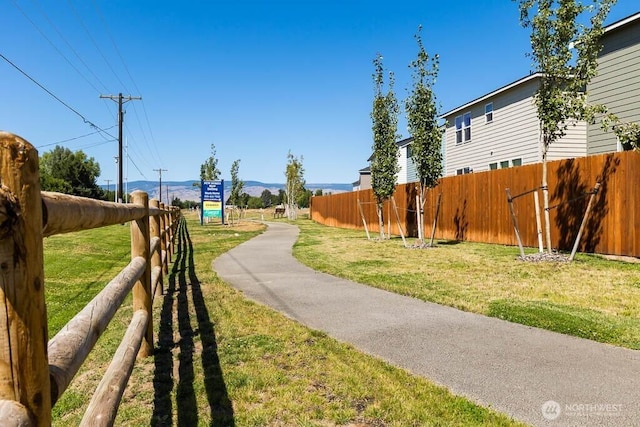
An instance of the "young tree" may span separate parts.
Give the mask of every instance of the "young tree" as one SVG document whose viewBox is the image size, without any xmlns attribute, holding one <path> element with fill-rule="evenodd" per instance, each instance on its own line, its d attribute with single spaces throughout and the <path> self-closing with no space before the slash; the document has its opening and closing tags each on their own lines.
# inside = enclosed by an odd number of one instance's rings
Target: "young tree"
<svg viewBox="0 0 640 427">
<path fill-rule="evenodd" d="M 218 179 L 221 173 L 217 166 L 218 164 L 218 160 L 216 157 L 216 152 L 215 145 L 211 143 L 211 150 L 210 157 L 201 165 L 200 172 L 200 179 L 214 181 Z"/>
<path fill-rule="evenodd" d="M 551 251 L 548 180 L 547 175 L 547 156 L 550 145 L 564 136 L 569 125 L 574 120 L 594 121 L 595 113 L 603 111 L 602 107 L 589 105 L 585 89 L 592 78 L 596 75 L 597 56 L 601 48 L 599 40 L 603 32 L 603 23 L 615 0 L 594 0 L 592 5 L 585 5 L 579 0 L 519 0 L 520 20 L 522 26 L 531 28 L 531 41 L 532 51 L 530 55 L 538 72 L 542 73 L 540 86 L 536 94 L 535 99 L 541 129 L 542 181 L 546 240 L 548 251 Z M 590 24 L 580 23 L 588 19 Z"/>
<path fill-rule="evenodd" d="M 244 181 L 240 180 L 238 176 L 240 159 L 236 159 L 232 164 L 230 173 L 231 175 L 231 189 L 229 199 L 229 201 L 232 205 L 237 206 L 241 204 L 241 196 L 244 185 Z"/>
<path fill-rule="evenodd" d="M 98 199 L 103 197 L 104 191 L 97 185 L 96 181 L 100 173 L 100 167 L 93 157 L 88 158 L 82 151 L 73 152 L 67 148 L 56 146 L 52 151 L 43 153 L 40 159 L 40 175 L 41 189 L 44 191 L 52 191 L 61 192 L 73 195 Z"/>
<path fill-rule="evenodd" d="M 244 182 L 240 180 L 238 176 L 240 159 L 236 159 L 232 164 L 230 173 L 231 175 L 231 189 L 229 198 L 229 202 L 233 207 L 230 213 L 231 221 L 233 225 L 233 210 L 241 209 L 239 208 L 244 205 L 242 197 L 242 190 L 244 186 Z"/>
<path fill-rule="evenodd" d="M 405 103 L 405 110 L 407 114 L 408 128 L 413 140 L 410 146 L 411 157 L 415 165 L 419 181 L 419 218 L 422 218 L 427 190 L 436 186 L 443 171 L 441 146 L 442 142 L 442 133 L 438 123 L 438 109 L 436 103 L 436 98 L 433 88 L 437 77 L 439 65 L 439 55 L 430 57 L 424 47 L 420 34 L 421 26 L 415 36 L 418 44 L 418 52 L 417 57 L 409 66 L 412 70 L 413 87 Z M 418 220 L 418 227 L 419 239 L 424 242 L 423 220 Z"/>
<path fill-rule="evenodd" d="M 299 160 L 289 150 L 287 157 L 288 160 L 285 173 L 286 179 L 286 187 L 285 191 L 286 197 L 286 205 L 287 215 L 289 219 L 296 219 L 297 215 L 296 208 L 296 203 L 299 195 L 303 189 L 305 184 L 304 175 L 304 171 L 302 163 L 303 160 L 302 155 Z"/>
<path fill-rule="evenodd" d="M 397 127 L 399 108 L 397 100 L 393 91 L 394 79 L 393 73 L 389 72 L 388 93 L 383 95 L 384 77 L 383 58 L 379 53 L 373 61 L 375 71 L 373 75 L 374 85 L 374 97 L 372 110 L 373 154 L 370 166 L 371 170 L 372 188 L 376 201 L 381 240 L 385 238 L 384 229 L 383 203 L 392 196 L 395 190 L 399 169 L 398 158 L 399 152 L 396 142 L 399 137 L 397 133 Z"/>
</svg>

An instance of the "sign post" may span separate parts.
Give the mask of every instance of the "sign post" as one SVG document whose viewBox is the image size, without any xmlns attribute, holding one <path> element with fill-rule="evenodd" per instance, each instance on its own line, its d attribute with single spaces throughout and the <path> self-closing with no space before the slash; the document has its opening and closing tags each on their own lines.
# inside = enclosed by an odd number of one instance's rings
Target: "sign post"
<svg viewBox="0 0 640 427">
<path fill-rule="evenodd" d="M 201 226 L 204 222 L 204 218 L 221 218 L 223 226 L 224 224 L 224 180 L 216 181 L 209 181 L 201 180 Z"/>
</svg>

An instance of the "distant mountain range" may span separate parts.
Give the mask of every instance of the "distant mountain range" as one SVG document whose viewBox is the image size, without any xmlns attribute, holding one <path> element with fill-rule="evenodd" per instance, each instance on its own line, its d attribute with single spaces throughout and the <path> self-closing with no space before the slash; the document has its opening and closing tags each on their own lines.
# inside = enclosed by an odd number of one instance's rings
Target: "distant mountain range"
<svg viewBox="0 0 640 427">
<path fill-rule="evenodd" d="M 150 199 L 162 199 L 162 201 L 167 201 L 176 197 L 183 201 L 200 201 L 200 188 L 193 185 L 201 182 L 192 180 L 179 182 L 173 181 L 162 182 L 162 197 L 158 197 L 159 189 L 157 181 L 134 181 L 127 183 L 124 190 L 130 193 L 136 190 L 140 190 L 148 193 Z M 269 190 L 272 194 L 277 194 L 280 189 L 284 189 L 285 183 L 266 183 L 248 180 L 244 182 L 243 192 L 255 197 L 260 196 L 265 189 Z M 319 189 L 322 189 L 324 194 L 332 193 L 333 194 L 352 191 L 352 184 L 336 183 L 322 183 L 318 184 L 306 184 L 306 188 L 314 192 Z M 225 193 L 229 195 L 231 187 L 231 181 L 225 180 Z M 109 189 L 114 191 L 114 187 L 112 184 Z M 107 190 L 107 186 L 103 185 L 101 187 Z"/>
</svg>

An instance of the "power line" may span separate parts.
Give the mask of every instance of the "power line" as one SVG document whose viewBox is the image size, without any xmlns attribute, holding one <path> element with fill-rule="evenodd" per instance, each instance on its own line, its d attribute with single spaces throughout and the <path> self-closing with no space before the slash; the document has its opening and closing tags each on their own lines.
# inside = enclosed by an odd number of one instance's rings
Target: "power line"
<svg viewBox="0 0 640 427">
<path fill-rule="evenodd" d="M 100 133 L 104 133 L 112 138 L 116 138 L 110 134 L 100 127 L 96 125 L 68 104 L 62 100 L 24 71 L 14 63 L 1 53 L 0 52 L 0 57 L 39 87 L 61 104 L 81 118 L 83 122 L 96 129 Z"/>
<path fill-rule="evenodd" d="M 49 24 L 63 41 L 64 41 L 68 48 L 73 52 L 75 56 L 84 66 L 87 70 L 96 80 L 103 88 L 106 92 L 108 90 L 104 83 L 100 79 L 92 70 L 73 47 L 67 40 L 61 32 L 49 17 L 44 10 L 37 0 L 32 0 L 32 2 L 36 4 L 41 13 L 45 18 Z M 96 89 L 97 92 L 101 92 L 100 91 Z"/>
<path fill-rule="evenodd" d="M 137 92 L 141 94 L 141 92 L 126 63 L 115 40 L 110 31 L 106 21 L 96 1 L 94 0 L 92 2 L 95 10 L 103 25 L 105 32 L 108 36 L 128 76 Z M 134 113 L 142 134 L 145 145 L 149 148 L 149 152 L 155 155 L 156 159 L 161 163 L 162 163 L 157 147 L 146 109 L 145 102 L 142 100 L 142 107 L 153 145 L 153 149 L 149 142 L 135 105 L 133 105 Z"/>
<path fill-rule="evenodd" d="M 77 74 L 81 76 L 96 92 L 100 92 L 80 71 L 66 56 L 47 36 L 38 26 L 14 0 L 11 0 L 14 6 L 31 24 L 49 44 L 67 63 L 70 66 L 75 70 Z"/>
<path fill-rule="evenodd" d="M 80 139 L 89 136 L 94 135 L 100 133 L 100 131 L 96 131 L 75 137 L 51 143 L 40 145 L 36 147 L 38 149 L 54 145 L 62 144 L 68 142 Z M 104 130 L 108 130 L 113 128 L 117 125 L 114 125 L 110 127 Z M 111 139 L 113 140 L 106 141 L 109 142 L 113 141 L 116 139 Z"/>
<path fill-rule="evenodd" d="M 72 10 L 77 19 L 94 46 L 106 64 L 123 88 L 128 91 L 125 84 L 124 84 L 107 59 L 95 40 L 89 31 L 84 22 L 73 5 L 72 0 L 66 0 Z"/>
</svg>

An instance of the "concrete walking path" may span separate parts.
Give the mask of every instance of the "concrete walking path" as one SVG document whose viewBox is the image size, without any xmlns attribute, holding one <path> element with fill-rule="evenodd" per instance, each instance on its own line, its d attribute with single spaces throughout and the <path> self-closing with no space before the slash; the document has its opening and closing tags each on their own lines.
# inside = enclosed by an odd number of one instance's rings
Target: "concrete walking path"
<svg viewBox="0 0 640 427">
<path fill-rule="evenodd" d="M 444 386 L 454 393 L 533 425 L 547 426 L 588 425 L 640 426 L 640 351 L 629 350 L 508 322 L 402 296 L 317 272 L 299 263 L 290 253 L 298 235 L 298 227 L 270 222 L 266 232 L 220 256 L 212 263 L 219 276 L 250 298 L 271 307 L 312 328 L 323 331 L 335 338 Z"/>
</svg>

